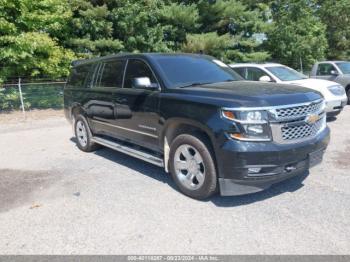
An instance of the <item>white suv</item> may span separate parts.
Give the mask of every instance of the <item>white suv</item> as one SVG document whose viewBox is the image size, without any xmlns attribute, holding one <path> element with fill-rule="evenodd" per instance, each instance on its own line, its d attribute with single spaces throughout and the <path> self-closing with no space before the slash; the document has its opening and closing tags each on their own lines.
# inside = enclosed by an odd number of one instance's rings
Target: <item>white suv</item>
<svg viewBox="0 0 350 262">
<path fill-rule="evenodd" d="M 327 116 L 330 117 L 338 115 L 347 103 L 347 98 L 344 87 L 335 82 L 317 79 L 312 79 L 298 72 L 293 69 L 283 65 L 275 63 L 253 64 L 244 63 L 242 64 L 231 64 L 230 67 L 244 78 L 251 81 L 274 82 L 278 83 L 293 84 L 319 91 L 324 97 L 326 101 L 326 108 Z"/>
</svg>

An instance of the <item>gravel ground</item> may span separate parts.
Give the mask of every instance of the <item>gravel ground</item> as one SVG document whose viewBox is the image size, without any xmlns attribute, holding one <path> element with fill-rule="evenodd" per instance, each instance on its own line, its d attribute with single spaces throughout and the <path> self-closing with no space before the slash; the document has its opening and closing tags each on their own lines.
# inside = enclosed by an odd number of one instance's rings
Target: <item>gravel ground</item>
<svg viewBox="0 0 350 262">
<path fill-rule="evenodd" d="M 350 106 L 336 120 L 329 123 L 332 131 L 332 139 L 323 163 L 311 170 L 310 174 L 281 183 L 264 192 L 238 197 L 224 197 L 216 196 L 206 201 L 197 201 L 186 197 L 176 190 L 170 178 L 159 168 L 105 148 L 90 154 L 80 152 L 73 141 L 71 128 L 62 116 L 50 115 L 44 119 L 34 118 L 21 123 L 6 121 L 9 117 L 0 117 L 0 253 L 5 254 L 189 254 L 350 254 L 350 172 L 350 130 Z"/>
</svg>

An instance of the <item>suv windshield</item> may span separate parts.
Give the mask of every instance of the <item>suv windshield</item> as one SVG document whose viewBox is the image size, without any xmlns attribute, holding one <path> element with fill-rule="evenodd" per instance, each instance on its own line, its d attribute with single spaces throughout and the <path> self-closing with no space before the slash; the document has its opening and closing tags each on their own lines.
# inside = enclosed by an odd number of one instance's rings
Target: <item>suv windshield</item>
<svg viewBox="0 0 350 262">
<path fill-rule="evenodd" d="M 243 79 L 230 68 L 222 62 L 213 58 L 206 56 L 201 57 L 199 56 L 173 55 L 164 56 L 154 56 L 154 60 L 158 65 L 163 74 L 169 88 L 184 87 L 188 86 L 221 82 L 242 80 Z"/>
<path fill-rule="evenodd" d="M 336 64 L 342 72 L 344 74 L 350 74 L 350 62 L 338 62 L 340 63 L 336 63 Z"/>
<path fill-rule="evenodd" d="M 275 66 L 273 67 L 266 67 L 266 69 L 282 81 L 290 81 L 306 79 L 308 78 L 304 75 L 290 68 L 282 66 Z"/>
</svg>

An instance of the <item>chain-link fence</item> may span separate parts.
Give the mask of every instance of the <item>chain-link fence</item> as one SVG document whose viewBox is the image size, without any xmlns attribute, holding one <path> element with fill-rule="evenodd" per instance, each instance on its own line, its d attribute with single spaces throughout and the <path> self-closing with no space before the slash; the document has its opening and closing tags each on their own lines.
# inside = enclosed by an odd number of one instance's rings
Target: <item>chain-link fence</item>
<svg viewBox="0 0 350 262">
<path fill-rule="evenodd" d="M 10 83 L 0 85 L 0 112 L 5 111 L 9 111 L 21 109 L 24 110 L 36 109 L 57 108 L 62 108 L 63 104 L 63 89 L 66 81 L 49 81 L 45 79 L 33 82 L 24 82 L 19 79 L 17 81 L 13 81 Z"/>
</svg>

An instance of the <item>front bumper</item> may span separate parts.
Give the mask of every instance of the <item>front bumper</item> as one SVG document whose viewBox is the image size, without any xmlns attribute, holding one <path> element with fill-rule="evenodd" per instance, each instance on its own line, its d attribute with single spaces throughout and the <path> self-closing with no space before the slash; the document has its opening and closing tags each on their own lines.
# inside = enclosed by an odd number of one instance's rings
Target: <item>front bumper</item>
<svg viewBox="0 0 350 262">
<path fill-rule="evenodd" d="M 306 173 L 310 167 L 321 162 L 323 154 L 328 145 L 330 137 L 330 132 L 328 127 L 314 138 L 306 142 L 295 144 L 277 144 L 273 142 L 259 143 L 255 142 L 227 141 L 219 151 L 220 157 L 218 159 L 219 179 L 220 195 L 225 196 L 240 195 L 258 192 L 268 188 L 272 185 L 292 177 Z"/>
<path fill-rule="evenodd" d="M 338 115 L 343 109 L 346 105 L 348 101 L 348 100 L 346 96 L 340 97 L 342 98 L 331 100 L 326 100 L 326 106 L 325 110 L 326 112 L 328 117 L 330 117 Z"/>
</svg>

